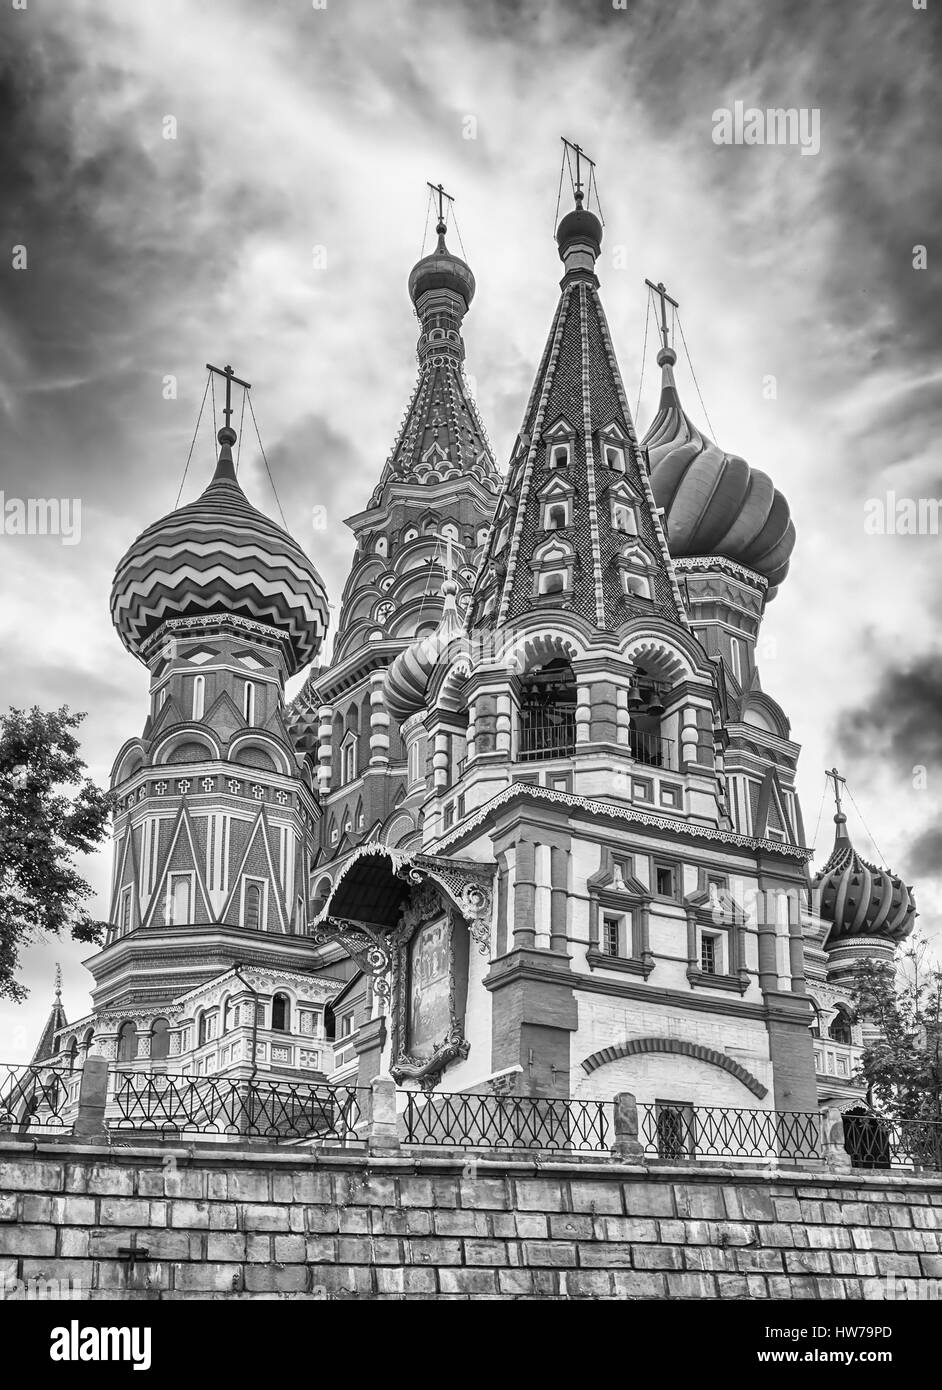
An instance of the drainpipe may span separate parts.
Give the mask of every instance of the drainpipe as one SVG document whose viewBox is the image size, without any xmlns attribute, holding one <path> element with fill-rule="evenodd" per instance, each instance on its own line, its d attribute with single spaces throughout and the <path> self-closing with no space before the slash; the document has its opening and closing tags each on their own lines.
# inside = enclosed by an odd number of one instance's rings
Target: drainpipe
<svg viewBox="0 0 942 1390">
<path fill-rule="evenodd" d="M 252 1058 L 252 1069 L 250 1079 L 254 1081 L 257 1073 L 257 1040 L 258 1018 L 258 993 L 242 974 L 242 963 L 237 963 L 232 966 L 233 972 L 253 996 Z"/>
</svg>

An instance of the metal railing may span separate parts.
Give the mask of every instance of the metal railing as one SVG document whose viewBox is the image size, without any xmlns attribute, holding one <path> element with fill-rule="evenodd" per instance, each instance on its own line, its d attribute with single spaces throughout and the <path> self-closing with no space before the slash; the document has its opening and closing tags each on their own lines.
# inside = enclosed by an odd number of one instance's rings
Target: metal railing
<svg viewBox="0 0 942 1390">
<path fill-rule="evenodd" d="M 676 1161 L 709 1158 L 760 1159 L 817 1159 L 823 1156 L 819 1113 L 721 1108 L 704 1108 L 683 1104 L 656 1103 L 639 1105 L 639 1138 L 646 1155 Z"/>
<path fill-rule="evenodd" d="M 520 711 L 520 732 L 519 759 L 524 762 L 568 757 L 575 751 L 576 735 L 575 704 L 524 704 Z"/>
<path fill-rule="evenodd" d="M 273 1141 L 294 1140 L 327 1141 L 344 1145 L 364 1140 L 369 1117 L 369 1089 L 285 1081 L 264 1081 L 227 1077 L 170 1075 L 138 1072 L 118 1074 L 106 1123 L 111 1130 L 131 1130 L 167 1134 L 191 1132 L 220 1135 L 265 1138 Z"/>
<path fill-rule="evenodd" d="M 670 770 L 674 768 L 674 741 L 660 736 L 660 734 L 629 728 L 628 735 L 629 750 L 633 759 L 643 765 L 664 768 Z"/>
<path fill-rule="evenodd" d="M 609 1152 L 613 1141 L 612 1102 L 512 1096 L 408 1092 L 404 1114 L 404 1143 L 421 1145 L 593 1152 Z"/>
<path fill-rule="evenodd" d="M 931 1120 L 893 1121 L 873 1113 L 850 1113 L 843 1114 L 844 1146 L 854 1167 L 882 1169 L 894 1167 L 942 1171 L 942 1122 Z"/>
<path fill-rule="evenodd" d="M 0 1063 L 0 1132 L 28 1132 L 34 1129 L 64 1129 L 69 1121 L 66 1116 L 69 1098 L 68 1071 L 43 1065 Z"/>
</svg>

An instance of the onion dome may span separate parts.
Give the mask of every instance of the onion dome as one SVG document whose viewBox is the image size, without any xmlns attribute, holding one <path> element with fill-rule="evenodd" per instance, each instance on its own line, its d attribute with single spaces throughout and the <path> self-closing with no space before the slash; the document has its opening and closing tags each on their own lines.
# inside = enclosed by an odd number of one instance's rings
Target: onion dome
<svg viewBox="0 0 942 1390">
<path fill-rule="evenodd" d="M 601 252 L 602 226 L 598 217 L 582 207 L 584 194 L 581 189 L 575 192 L 576 207 L 562 218 L 556 233 L 556 237 L 560 258 L 565 261 L 567 248 L 578 242 L 589 243 L 597 258 Z"/>
<path fill-rule="evenodd" d="M 769 583 L 767 598 L 771 598 L 787 574 L 796 536 L 787 501 L 764 472 L 751 468 L 744 459 L 724 452 L 691 422 L 680 402 L 672 370 L 677 357 L 671 347 L 663 347 L 656 358 L 664 373 L 659 410 L 643 441 L 651 464 L 651 485 L 657 505 L 665 510 L 669 550 L 674 558 L 722 556 L 762 575 Z"/>
<path fill-rule="evenodd" d="M 836 829 L 834 848 L 828 861 L 812 881 L 813 899 L 822 920 L 831 924 L 826 946 L 833 947 L 862 937 L 881 938 L 894 945 L 911 932 L 917 913 L 912 888 L 886 869 L 879 868 L 862 859 L 854 849 L 846 830 L 846 818 L 838 802 L 838 811 L 834 818 Z"/>
<path fill-rule="evenodd" d="M 448 577 L 441 586 L 444 603 L 441 619 L 435 631 L 418 638 L 397 656 L 387 671 L 384 683 L 384 700 L 386 709 L 400 724 L 424 707 L 428 683 L 436 666 L 451 644 L 463 631 L 463 621 L 457 609 L 456 598 L 459 585 Z"/>
<path fill-rule="evenodd" d="M 197 500 L 172 512 L 144 530 L 118 564 L 112 588 L 111 617 L 126 648 L 142 661 L 142 645 L 165 621 L 183 618 L 206 618 L 237 615 L 277 629 L 282 635 L 290 675 L 311 661 L 320 647 L 327 625 L 327 603 L 323 581 L 302 548 L 287 532 L 249 503 L 236 478 L 231 451 L 237 433 L 227 425 L 219 431 L 220 454 L 213 480 Z"/>
<path fill-rule="evenodd" d="M 436 227 L 438 239 L 435 251 L 421 259 L 412 269 L 408 284 L 410 297 L 417 307 L 420 297 L 427 292 L 449 290 L 464 301 L 465 310 L 469 307 L 475 292 L 475 279 L 470 267 L 462 260 L 449 252 L 444 241 L 446 226 L 440 219 Z"/>
</svg>

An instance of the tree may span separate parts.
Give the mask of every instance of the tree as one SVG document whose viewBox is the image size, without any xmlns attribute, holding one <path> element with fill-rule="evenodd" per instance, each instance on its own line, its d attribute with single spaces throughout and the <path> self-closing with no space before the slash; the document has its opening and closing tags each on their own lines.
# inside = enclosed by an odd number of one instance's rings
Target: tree
<svg viewBox="0 0 942 1390">
<path fill-rule="evenodd" d="M 942 1121 L 942 972 L 932 957 L 925 937 L 916 935 L 893 963 L 867 961 L 858 968 L 853 994 L 855 1007 L 867 1026 L 859 1072 L 876 1107 L 892 1121 Z"/>
<path fill-rule="evenodd" d="M 51 713 L 34 707 L 28 712 L 12 708 L 0 718 L 0 996 L 20 1002 L 28 993 L 16 978 L 21 950 L 45 934 L 60 936 L 67 929 L 75 940 L 98 944 L 107 924 L 92 919 L 83 905 L 93 891 L 74 866 L 75 855 L 93 851 L 107 835 L 114 797 L 85 776 L 86 765 L 79 756 L 79 743 L 73 732 L 86 716 L 63 707 Z"/>
</svg>

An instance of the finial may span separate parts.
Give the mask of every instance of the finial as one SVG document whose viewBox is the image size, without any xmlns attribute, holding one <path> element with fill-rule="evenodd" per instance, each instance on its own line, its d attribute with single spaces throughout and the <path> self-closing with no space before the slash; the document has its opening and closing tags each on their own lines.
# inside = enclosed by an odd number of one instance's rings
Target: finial
<svg viewBox="0 0 942 1390">
<path fill-rule="evenodd" d="M 660 299 L 660 322 L 658 330 L 662 339 L 662 345 L 657 356 L 657 362 L 659 366 L 672 366 L 676 361 L 676 354 L 669 341 L 669 332 L 667 322 L 666 305 L 670 304 L 674 309 L 680 308 L 678 302 L 667 293 L 666 288 L 663 282 L 654 283 L 646 278 L 645 283 L 652 292 Z"/>
<path fill-rule="evenodd" d="M 57 961 L 56 965 L 55 976 L 55 993 L 57 1001 L 61 1001 L 62 978 L 61 965 Z"/>
<path fill-rule="evenodd" d="M 840 775 L 836 767 L 826 771 L 826 776 L 833 781 L 836 810 L 834 821 L 838 828 L 838 836 L 842 835 L 847 818 L 842 809 L 840 786 L 846 783 L 846 778 Z"/>
<path fill-rule="evenodd" d="M 444 205 L 446 201 L 450 204 L 454 202 L 453 196 L 446 193 L 441 183 L 434 185 L 427 181 L 427 185 L 433 194 L 437 197 L 438 210 L 436 233 L 439 239 L 439 252 L 445 250 L 443 239 L 447 229 Z"/>
<path fill-rule="evenodd" d="M 235 376 L 233 367 L 228 364 L 222 369 L 206 363 L 207 370 L 224 378 L 226 383 L 226 393 L 224 409 L 225 423 L 217 433 L 217 439 L 221 447 L 213 482 L 224 481 L 237 481 L 230 448 L 236 443 L 238 435 L 231 425 L 233 410 L 231 403 L 231 387 L 233 383 L 239 384 L 246 390 L 251 389 L 251 384 Z"/>
</svg>

